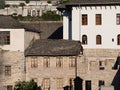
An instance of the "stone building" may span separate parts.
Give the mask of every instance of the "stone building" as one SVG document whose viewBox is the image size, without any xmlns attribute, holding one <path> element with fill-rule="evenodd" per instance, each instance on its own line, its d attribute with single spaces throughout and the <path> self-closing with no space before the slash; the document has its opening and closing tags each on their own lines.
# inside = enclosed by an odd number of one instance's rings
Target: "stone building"
<svg viewBox="0 0 120 90">
<path fill-rule="evenodd" d="M 80 42 L 79 41 L 63 40 L 53 40 L 49 39 L 51 40 L 36 40 L 33 44 L 28 47 L 25 53 L 26 63 L 26 80 L 31 80 L 31 79 L 35 80 L 38 84 L 39 85 L 41 86 L 42 90 L 62 90 L 65 88 L 63 87 L 71 86 L 72 90 L 73 90 L 74 86 L 74 80 L 76 76 L 77 71 L 77 63 L 81 62 L 80 59 L 81 54 L 82 50 L 82 47 Z"/>
<path fill-rule="evenodd" d="M 119 74 L 120 74 L 119 70 L 113 70 L 114 65 L 117 59 L 118 56 L 119 58 L 120 50 L 120 6 L 120 1 L 118 0 L 71 0 L 71 2 L 67 3 L 64 5 L 59 6 L 58 9 L 59 10 L 63 12 L 63 39 L 70 40 L 80 40 L 84 49 L 83 56 L 81 57 L 81 61 L 83 61 L 82 65 L 78 66 L 80 67 L 78 70 L 78 74 L 83 80 L 83 90 L 98 90 L 102 85 L 107 86 L 114 85 L 114 89 L 117 90 L 119 90 L 120 89 L 119 84 L 120 86 L 120 81 L 116 80 L 119 78 Z"/>
<path fill-rule="evenodd" d="M 14 85 L 16 81 L 21 80 L 25 80 L 25 61 L 24 52 L 25 50 L 34 40 L 39 39 L 39 34 L 40 32 L 36 30 L 29 26 L 30 27 L 27 27 L 23 25 L 15 20 L 8 16 L 0 16 L 0 89 L 3 90 L 13 90 Z"/>
</svg>

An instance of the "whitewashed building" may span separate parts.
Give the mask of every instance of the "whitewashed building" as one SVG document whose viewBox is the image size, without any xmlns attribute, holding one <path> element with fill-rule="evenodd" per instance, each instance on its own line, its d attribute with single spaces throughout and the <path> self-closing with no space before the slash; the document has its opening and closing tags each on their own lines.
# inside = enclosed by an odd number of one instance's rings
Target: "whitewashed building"
<svg viewBox="0 0 120 90">
<path fill-rule="evenodd" d="M 18 22 L 12 18 L 8 16 L 0 16 L 0 90 L 13 90 L 13 88 L 15 84 L 16 81 L 21 80 L 25 80 L 25 61 L 24 52 L 25 50 L 34 40 L 39 39 L 39 31 L 37 31 L 31 27 L 27 27 Z"/>
<path fill-rule="evenodd" d="M 120 1 L 118 0 L 71 0 L 71 2 L 64 4 L 66 5 L 62 5 L 57 9 L 63 12 L 63 39 L 72 40 L 80 40 L 84 49 L 83 54 L 83 55 L 81 58 L 82 61 L 84 61 L 83 65 L 85 65 L 82 69 L 78 69 L 78 76 L 80 76 L 83 80 L 83 90 L 98 90 L 102 84 L 103 85 L 107 86 L 114 85 L 114 90 L 119 90 L 119 82 L 117 79 L 119 76 L 117 70 L 113 70 L 112 66 L 113 67 L 117 59 L 118 56 L 119 58 L 120 50 Z M 85 70 L 84 72 L 82 71 Z"/>
</svg>

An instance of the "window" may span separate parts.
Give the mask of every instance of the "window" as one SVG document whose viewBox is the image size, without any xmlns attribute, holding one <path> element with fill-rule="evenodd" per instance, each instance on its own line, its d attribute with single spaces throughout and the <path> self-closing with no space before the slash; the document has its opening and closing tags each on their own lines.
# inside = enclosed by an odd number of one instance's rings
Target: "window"
<svg viewBox="0 0 120 90">
<path fill-rule="evenodd" d="M 69 67 L 75 67 L 75 57 L 69 57 Z"/>
<path fill-rule="evenodd" d="M 107 60 L 105 61 L 99 61 L 99 70 L 104 70 L 106 65 L 107 65 Z"/>
<path fill-rule="evenodd" d="M 86 80 L 85 84 L 86 88 L 85 86 L 86 89 L 84 90 L 92 90 L 91 87 L 91 80 Z"/>
<path fill-rule="evenodd" d="M 96 25 L 101 25 L 102 23 L 102 18 L 101 14 L 96 14 Z"/>
<path fill-rule="evenodd" d="M 34 57 L 31 57 L 31 66 L 32 68 L 37 67 L 38 67 L 38 58 L 36 56 L 32 56 Z"/>
<path fill-rule="evenodd" d="M 87 35 L 83 35 L 82 38 L 82 44 L 87 44 Z"/>
<path fill-rule="evenodd" d="M 120 33 L 117 37 L 117 45 L 120 45 Z"/>
<path fill-rule="evenodd" d="M 56 60 L 56 67 L 62 67 L 62 62 L 63 58 L 61 57 L 57 57 Z"/>
<path fill-rule="evenodd" d="M 7 85 L 7 90 L 14 90 L 12 88 L 14 87 L 11 85 Z"/>
<path fill-rule="evenodd" d="M 0 45 L 9 45 L 10 43 L 10 31 L 0 31 Z"/>
<path fill-rule="evenodd" d="M 5 76 L 11 76 L 11 66 L 5 66 Z"/>
<path fill-rule="evenodd" d="M 57 78 L 56 81 L 57 89 L 62 89 L 63 87 L 63 79 L 61 78 Z"/>
<path fill-rule="evenodd" d="M 99 89 L 100 90 L 102 90 L 100 88 L 103 84 L 104 86 L 104 81 L 103 80 L 99 80 L 98 84 L 99 86 L 98 85 Z"/>
<path fill-rule="evenodd" d="M 116 17 L 116 24 L 119 25 L 120 25 L 120 14 L 117 14 Z"/>
<path fill-rule="evenodd" d="M 83 14 L 82 17 L 82 25 L 87 25 L 87 21 L 88 23 L 87 18 L 87 14 Z"/>
<path fill-rule="evenodd" d="M 99 80 L 99 87 L 103 85 L 104 85 L 104 80 Z"/>
<path fill-rule="evenodd" d="M 97 35 L 96 38 L 96 43 L 97 45 L 102 44 L 102 39 L 101 35 Z"/>
<path fill-rule="evenodd" d="M 49 66 L 50 68 L 50 58 L 48 57 L 44 57 L 44 67 L 48 68 Z"/>
<path fill-rule="evenodd" d="M 44 81 L 44 88 L 48 90 L 50 90 L 50 79 L 49 78 L 45 78 Z"/>
</svg>

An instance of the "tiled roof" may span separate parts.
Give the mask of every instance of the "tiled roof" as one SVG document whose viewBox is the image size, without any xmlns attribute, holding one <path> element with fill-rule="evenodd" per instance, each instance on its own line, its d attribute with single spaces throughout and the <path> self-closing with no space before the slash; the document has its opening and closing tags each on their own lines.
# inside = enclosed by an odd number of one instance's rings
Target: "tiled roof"
<svg viewBox="0 0 120 90">
<path fill-rule="evenodd" d="M 63 37 L 63 31 L 62 22 L 60 21 L 43 21 L 37 22 L 39 21 L 33 22 L 25 21 L 27 22 L 23 21 L 25 22 L 22 21 L 21 23 L 28 27 L 29 26 L 33 27 L 37 30 L 41 32 L 40 36 L 41 34 L 41 39 L 62 39 Z"/>
<path fill-rule="evenodd" d="M 57 7 L 58 10 L 61 9 L 59 10 L 67 8 L 65 7 L 67 6 L 72 6 L 70 5 L 75 6 L 75 5 L 78 6 L 76 5 L 83 6 L 90 6 L 94 5 L 92 6 L 103 5 L 120 5 L 120 0 L 71 0 L 70 2 L 63 4 Z"/>
<path fill-rule="evenodd" d="M 80 42 L 78 41 L 63 40 L 56 40 L 48 39 L 45 39 L 41 40 L 37 40 L 27 48 L 25 52 L 25 56 L 68 56 L 79 55 L 82 50 L 83 50 Z"/>
<path fill-rule="evenodd" d="M 25 25 L 16 20 L 9 16 L 6 16 L 0 15 L 0 28 L 5 29 L 19 29 L 23 28 L 27 31 L 36 32 L 41 32 L 35 29 L 33 28 L 35 27 L 27 26 Z"/>
</svg>

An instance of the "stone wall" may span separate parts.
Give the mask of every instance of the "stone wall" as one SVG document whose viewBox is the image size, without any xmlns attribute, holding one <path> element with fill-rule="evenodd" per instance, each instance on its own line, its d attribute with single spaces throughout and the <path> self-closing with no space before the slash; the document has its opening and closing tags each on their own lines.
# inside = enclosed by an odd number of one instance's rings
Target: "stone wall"
<svg viewBox="0 0 120 90">
<path fill-rule="evenodd" d="M 12 85 L 14 87 L 15 82 L 19 80 L 25 80 L 25 76 L 24 65 L 25 64 L 24 61 L 25 60 L 24 57 L 24 53 L 19 51 L 13 51 L 5 50 L 1 50 L 0 53 L 0 82 L 1 88 L 4 88 L 6 90 L 8 85 Z M 5 66 L 11 66 L 11 72 L 10 70 L 11 75 L 5 75 Z"/>
<path fill-rule="evenodd" d="M 100 79 L 102 81 L 104 81 L 104 85 L 106 86 L 110 86 L 112 83 L 116 75 L 118 70 L 114 70 L 113 68 L 117 59 L 117 58 L 119 55 L 120 50 L 114 49 L 84 49 L 84 51 L 83 56 L 81 56 L 77 63 L 78 65 L 78 76 L 80 76 L 83 80 L 83 90 L 85 90 L 85 82 L 89 80 L 91 81 L 91 86 L 92 90 L 98 90 L 99 88 L 99 83 Z"/>
</svg>

